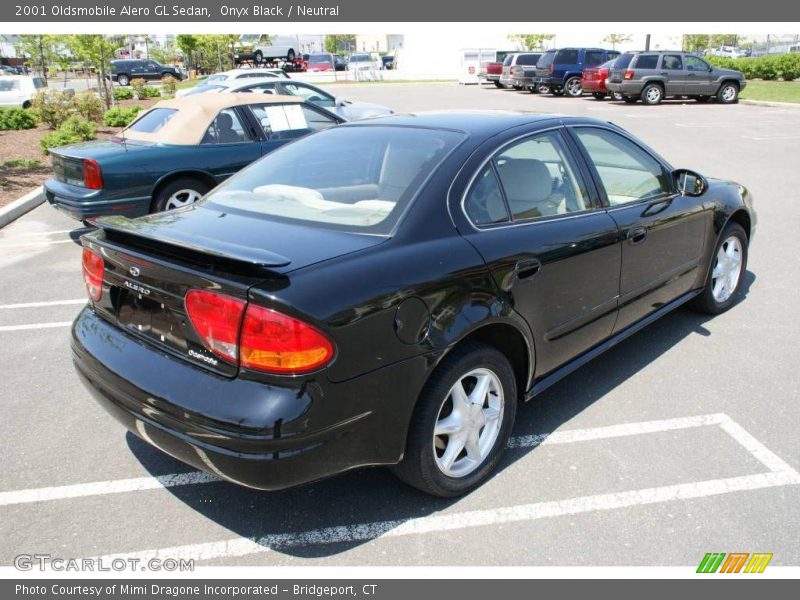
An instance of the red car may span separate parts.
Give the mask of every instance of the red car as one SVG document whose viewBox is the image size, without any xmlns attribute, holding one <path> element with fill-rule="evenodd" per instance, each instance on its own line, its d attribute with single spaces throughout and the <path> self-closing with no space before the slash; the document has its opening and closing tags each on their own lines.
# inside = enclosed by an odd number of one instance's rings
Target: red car
<svg viewBox="0 0 800 600">
<path fill-rule="evenodd" d="M 616 58 L 598 66 L 583 69 L 581 85 L 584 92 L 590 92 L 597 100 L 603 100 L 609 95 L 615 100 L 622 100 L 621 94 L 614 92 L 610 92 L 606 86 L 606 79 L 608 78 L 611 67 L 616 59 Z"/>
<path fill-rule="evenodd" d="M 337 71 L 341 71 L 346 69 L 346 64 L 344 60 L 340 55 L 323 52 L 309 54 L 306 71 L 311 72 L 318 72 L 333 71 L 334 69 Z"/>
</svg>

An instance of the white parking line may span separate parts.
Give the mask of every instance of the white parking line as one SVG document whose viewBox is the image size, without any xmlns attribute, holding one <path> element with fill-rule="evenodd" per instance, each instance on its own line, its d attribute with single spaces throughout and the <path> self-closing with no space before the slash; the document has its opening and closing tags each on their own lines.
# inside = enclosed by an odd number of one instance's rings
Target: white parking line
<svg viewBox="0 0 800 600">
<path fill-rule="evenodd" d="M 0 250 L 10 248 L 33 247 L 71 243 L 79 246 L 80 244 L 74 240 L 70 239 L 64 240 L 45 240 L 41 241 L 9 244 L 0 242 Z"/>
<path fill-rule="evenodd" d="M 528 448 L 540 445 L 564 444 L 687 429 L 717 425 L 721 426 L 739 443 L 773 472 L 793 471 L 791 467 L 773 453 L 725 414 L 716 413 L 704 415 L 657 420 L 591 428 L 567 430 L 512 437 L 507 444 L 509 448 Z M 194 471 L 187 473 L 176 473 L 161 476 L 102 481 L 83 484 L 0 492 L 0 506 L 93 496 L 215 482 L 222 481 L 218 478 L 201 471 Z"/>
<path fill-rule="evenodd" d="M 0 310 L 7 309 L 20 309 L 45 307 L 64 305 L 77 305 L 84 304 L 88 301 L 84 297 L 84 299 L 63 300 L 22 303 L 0 305 Z"/>
<path fill-rule="evenodd" d="M 68 234 L 74 231 L 79 230 L 84 230 L 89 231 L 89 229 L 81 227 L 81 228 L 72 229 L 68 230 L 49 230 L 31 231 L 11 232 L 8 237 L 0 238 L 1 239 L 12 239 L 16 237 L 38 236 L 49 235 L 53 235 Z"/>
<path fill-rule="evenodd" d="M 202 560 L 243 556 L 278 549 L 316 545 L 367 541 L 379 538 L 389 538 L 538 520 L 547 518 L 699 498 L 757 489 L 800 484 L 800 476 L 795 472 L 768 473 L 643 489 L 617 493 L 587 496 L 561 500 L 399 520 L 393 520 L 328 527 L 301 532 L 271 534 L 259 537 L 235 538 L 214 542 L 193 544 L 102 556 L 103 561 L 110 561 L 116 558 L 144 560 L 161 557 Z"/>
<path fill-rule="evenodd" d="M 72 321 L 67 321 L 65 322 L 52 322 L 46 323 L 26 324 L 20 325 L 0 326 L 0 332 L 9 332 L 40 329 L 45 329 L 65 327 L 72 325 Z"/>
</svg>

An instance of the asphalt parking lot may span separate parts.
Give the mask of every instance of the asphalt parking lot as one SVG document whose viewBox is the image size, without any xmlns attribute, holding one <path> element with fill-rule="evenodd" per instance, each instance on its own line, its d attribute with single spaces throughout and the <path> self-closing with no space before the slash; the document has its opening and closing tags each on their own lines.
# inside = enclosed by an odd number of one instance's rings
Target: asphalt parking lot
<svg viewBox="0 0 800 600">
<path fill-rule="evenodd" d="M 690 167 L 708 176 L 733 179 L 751 188 L 759 218 L 745 281 L 745 297 L 727 313 L 711 319 L 680 308 L 554 386 L 519 412 L 512 443 L 496 475 L 471 495 L 452 501 L 435 500 L 399 483 L 385 469 L 367 469 L 294 490 L 274 494 L 248 490 L 200 474 L 134 438 L 92 402 L 72 371 L 67 327 L 84 303 L 77 238 L 85 229 L 43 205 L 0 231 L 0 343 L 4 349 L 0 428 L 0 564 L 9 565 L 19 553 L 44 553 L 62 557 L 109 556 L 195 558 L 200 565 L 697 565 L 706 552 L 771 552 L 773 565 L 800 565 L 800 369 L 796 368 L 800 323 L 791 299 L 800 287 L 800 261 L 793 247 L 800 224 L 800 109 L 671 101 L 657 107 L 554 97 L 452 84 L 337 85 L 341 96 L 389 105 L 400 111 L 449 108 L 506 109 L 591 116 L 617 123 L 644 139 L 676 167 Z"/>
</svg>

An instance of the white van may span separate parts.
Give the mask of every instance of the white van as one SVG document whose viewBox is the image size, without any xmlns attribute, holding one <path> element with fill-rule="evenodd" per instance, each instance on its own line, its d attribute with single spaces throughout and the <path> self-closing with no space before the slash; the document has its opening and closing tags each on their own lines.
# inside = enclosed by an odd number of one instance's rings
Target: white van
<svg viewBox="0 0 800 600">
<path fill-rule="evenodd" d="M 3 75 L 0 78 L 0 107 L 11 107 L 30 108 L 32 100 L 39 91 L 47 87 L 47 83 L 45 79 L 39 76 Z"/>
</svg>

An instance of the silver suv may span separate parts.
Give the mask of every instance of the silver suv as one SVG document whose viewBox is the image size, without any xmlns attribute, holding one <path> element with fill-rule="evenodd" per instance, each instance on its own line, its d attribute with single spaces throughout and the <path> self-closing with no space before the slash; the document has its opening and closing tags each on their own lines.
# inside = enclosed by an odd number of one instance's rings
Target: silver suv
<svg viewBox="0 0 800 600">
<path fill-rule="evenodd" d="M 624 52 L 612 65 L 606 85 L 610 91 L 621 93 L 625 102 L 634 103 L 641 98 L 643 103 L 653 105 L 658 104 L 666 97 L 689 97 L 704 103 L 714 96 L 719 103 L 729 104 L 737 102 L 739 93 L 746 85 L 745 77 L 740 71 L 714 67 L 695 55 L 676 51 Z"/>
</svg>

